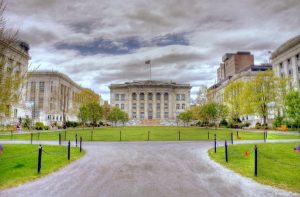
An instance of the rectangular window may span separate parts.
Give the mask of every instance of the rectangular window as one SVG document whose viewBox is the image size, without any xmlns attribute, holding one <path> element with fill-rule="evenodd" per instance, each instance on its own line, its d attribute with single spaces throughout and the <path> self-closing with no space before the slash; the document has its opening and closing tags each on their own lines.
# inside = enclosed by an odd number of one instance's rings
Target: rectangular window
<svg viewBox="0 0 300 197">
<path fill-rule="evenodd" d="M 185 104 L 182 104 L 182 109 L 185 109 Z"/>
<path fill-rule="evenodd" d="M 168 108 L 168 104 L 165 104 L 164 107 L 165 110 L 169 109 Z"/>
<path fill-rule="evenodd" d="M 160 103 L 157 103 L 156 105 L 156 109 L 159 110 L 161 109 Z"/>
<path fill-rule="evenodd" d="M 39 109 L 42 109 L 43 107 L 44 98 L 43 97 L 39 97 L 38 106 Z"/>
<path fill-rule="evenodd" d="M 125 101 L 125 94 L 121 94 L 121 101 Z"/>
<path fill-rule="evenodd" d="M 181 96 L 181 100 L 184 101 L 185 101 L 185 94 L 182 94 Z"/>
<path fill-rule="evenodd" d="M 176 109 L 180 109 L 180 104 L 176 104 Z"/>
<path fill-rule="evenodd" d="M 115 107 L 119 108 L 119 104 L 116 104 Z"/>
<path fill-rule="evenodd" d="M 169 116 L 168 112 L 164 112 L 164 118 L 169 118 Z"/>
<path fill-rule="evenodd" d="M 153 107 L 152 103 L 149 103 L 148 106 L 148 110 L 151 111 L 153 110 Z"/>
<path fill-rule="evenodd" d="M 288 65 L 292 62 L 291 61 L 290 59 L 287 59 L 287 63 Z"/>
<path fill-rule="evenodd" d="M 133 102 L 132 109 L 136 110 L 137 106 L 137 105 L 138 104 L 134 103 Z"/>
<path fill-rule="evenodd" d="M 144 103 L 140 103 L 140 110 L 144 110 Z"/>
<path fill-rule="evenodd" d="M 179 101 L 180 99 L 180 94 L 176 94 L 176 101 Z"/>
<path fill-rule="evenodd" d="M 39 81 L 39 91 L 40 93 L 44 93 L 45 86 L 45 82 L 41 81 L 40 83 Z"/>
<path fill-rule="evenodd" d="M 125 106 L 124 108 L 124 104 L 121 104 L 121 109 L 124 110 Z"/>
<path fill-rule="evenodd" d="M 140 119 L 144 119 L 144 112 L 140 112 Z"/>
<path fill-rule="evenodd" d="M 119 101 L 119 94 L 115 94 L 115 101 Z"/>
<path fill-rule="evenodd" d="M 289 75 L 291 76 L 293 74 L 292 69 L 289 69 Z"/>
<path fill-rule="evenodd" d="M 132 112 L 132 118 L 136 118 L 136 112 Z"/>
<path fill-rule="evenodd" d="M 281 70 L 282 68 L 283 70 L 283 63 L 282 62 L 279 64 Z"/>
<path fill-rule="evenodd" d="M 161 116 L 160 112 L 157 112 L 156 117 L 157 118 L 161 118 Z"/>
</svg>

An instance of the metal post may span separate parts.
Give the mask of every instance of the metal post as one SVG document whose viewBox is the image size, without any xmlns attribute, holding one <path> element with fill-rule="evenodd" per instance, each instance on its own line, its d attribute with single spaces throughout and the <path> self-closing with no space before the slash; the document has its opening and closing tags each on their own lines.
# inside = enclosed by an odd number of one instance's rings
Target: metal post
<svg viewBox="0 0 300 197">
<path fill-rule="evenodd" d="M 227 144 L 227 140 L 225 140 L 225 159 L 227 163 L 228 161 L 228 155 Z"/>
<path fill-rule="evenodd" d="M 42 145 L 40 144 L 38 148 L 38 169 L 37 170 L 39 175 L 41 169 L 41 165 L 42 155 Z"/>
<path fill-rule="evenodd" d="M 119 136 L 119 141 L 122 141 L 121 135 L 121 131 L 120 129 Z"/>
<path fill-rule="evenodd" d="M 266 132 L 264 130 L 264 142 L 266 142 Z"/>
<path fill-rule="evenodd" d="M 80 137 L 80 153 L 82 150 L 82 137 Z"/>
<path fill-rule="evenodd" d="M 233 144 L 233 132 L 231 132 L 231 144 Z"/>
<path fill-rule="evenodd" d="M 91 141 L 93 141 L 93 130 L 91 130 Z"/>
<path fill-rule="evenodd" d="M 70 139 L 68 142 L 68 160 L 70 160 Z"/>
<path fill-rule="evenodd" d="M 75 142 L 77 148 L 77 132 L 75 136 Z"/>
<path fill-rule="evenodd" d="M 61 145 L 61 133 L 59 133 L 59 145 Z"/>
<path fill-rule="evenodd" d="M 239 134 L 238 130 L 236 131 L 237 139 L 239 139 Z"/>
<path fill-rule="evenodd" d="M 148 141 L 150 141 L 150 131 L 148 131 Z"/>
<path fill-rule="evenodd" d="M 210 134 L 208 130 L 208 141 L 210 138 Z"/>
<path fill-rule="evenodd" d="M 31 131 L 30 137 L 31 135 L 31 145 L 32 143 L 33 137 L 33 133 Z"/>
<path fill-rule="evenodd" d="M 180 131 L 179 129 L 178 136 L 179 141 L 181 141 L 181 138 Z"/>
<path fill-rule="evenodd" d="M 268 131 L 266 131 L 266 141 L 268 137 Z"/>
<path fill-rule="evenodd" d="M 216 154 L 216 133 L 214 133 L 214 151 Z"/>
<path fill-rule="evenodd" d="M 254 175 L 257 176 L 257 145 L 255 145 L 254 152 L 255 153 L 254 156 Z"/>
</svg>

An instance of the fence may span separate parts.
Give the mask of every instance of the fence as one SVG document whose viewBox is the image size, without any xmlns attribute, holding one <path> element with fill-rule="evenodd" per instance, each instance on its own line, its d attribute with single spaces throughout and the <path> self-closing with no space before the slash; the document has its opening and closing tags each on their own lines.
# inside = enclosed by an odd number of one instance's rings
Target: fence
<svg viewBox="0 0 300 197">
<path fill-rule="evenodd" d="M 65 156 L 69 161 L 71 158 L 71 144 L 69 140 L 65 150 L 57 151 L 52 151 L 43 149 L 43 147 L 40 143 L 38 146 L 38 149 L 36 150 L 24 153 L 17 154 L 6 157 L 5 156 L 0 157 L 0 161 L 5 161 L 22 158 L 33 155 L 37 154 L 37 170 L 38 174 L 39 174 L 42 168 L 42 160 L 43 154 L 49 155 L 60 156 Z M 79 147 L 79 151 L 82 152 L 82 137 L 80 137 Z M 33 158 L 35 158 L 34 156 Z M 77 145 L 76 146 L 77 148 Z"/>
</svg>

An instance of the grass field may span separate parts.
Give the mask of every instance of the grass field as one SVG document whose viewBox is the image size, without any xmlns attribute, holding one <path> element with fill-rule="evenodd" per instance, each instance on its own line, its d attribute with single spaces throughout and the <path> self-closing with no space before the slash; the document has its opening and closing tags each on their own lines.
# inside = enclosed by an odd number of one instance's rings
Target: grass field
<svg viewBox="0 0 300 197">
<path fill-rule="evenodd" d="M 68 162 L 67 155 L 67 146 L 53 146 L 43 145 L 43 150 L 46 151 L 42 153 L 42 165 L 40 174 L 37 173 L 38 146 L 39 145 L 3 145 L 3 152 L 0 156 L 0 189 L 2 189 L 18 185 L 35 179 L 46 175 L 57 170 L 62 167 L 79 158 L 85 154 L 83 150 L 80 154 L 79 148 L 71 147 L 71 158 Z"/>
<path fill-rule="evenodd" d="M 214 153 L 214 149 L 209 149 L 209 154 L 212 159 L 228 168 L 233 170 L 239 173 L 244 176 L 249 177 L 261 183 L 300 193 L 300 153 L 294 151 L 293 148 L 300 145 L 300 143 L 266 143 L 262 144 L 257 144 L 258 148 L 258 174 L 256 178 L 254 175 L 254 144 L 232 145 L 228 145 L 228 163 L 225 162 L 225 154 L 224 147 L 217 147 L 217 153 Z M 247 158 L 245 155 L 245 151 L 248 151 L 249 155 Z"/>
<path fill-rule="evenodd" d="M 231 129 L 215 129 L 192 127 L 137 127 L 104 127 L 95 129 L 92 134 L 92 129 L 71 130 L 63 131 L 47 132 L 43 131 L 39 133 L 35 132 L 32 136 L 33 140 L 55 140 L 55 141 L 59 139 L 59 134 L 60 132 L 63 140 L 75 140 L 75 136 L 77 133 L 79 141 L 79 137 L 83 137 L 83 141 L 120 141 L 120 139 L 123 141 L 148 141 L 148 132 L 149 134 L 149 141 L 171 141 L 184 140 L 188 141 L 193 140 L 208 140 L 208 132 L 209 134 L 209 138 L 211 141 L 214 137 L 214 133 L 216 132 L 217 140 L 231 140 L 231 132 L 233 132 L 234 140 L 238 140 L 237 139 L 236 131 Z M 264 136 L 262 132 L 248 132 L 240 130 L 239 133 L 240 140 L 263 140 Z M 0 140 L 30 140 L 31 138 L 30 134 L 15 134 L 11 135 L 0 135 Z M 268 139 L 300 139 L 300 135 L 296 133 L 294 135 L 274 134 L 268 134 Z"/>
</svg>

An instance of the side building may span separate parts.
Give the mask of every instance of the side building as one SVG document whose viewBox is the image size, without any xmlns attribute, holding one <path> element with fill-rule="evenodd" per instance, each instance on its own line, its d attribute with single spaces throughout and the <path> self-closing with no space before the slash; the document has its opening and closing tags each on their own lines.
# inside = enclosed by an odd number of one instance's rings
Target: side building
<svg viewBox="0 0 300 197">
<path fill-rule="evenodd" d="M 66 75 L 62 73 L 53 71 L 37 71 L 35 72 L 29 72 L 28 81 L 26 85 L 26 102 L 30 103 L 32 114 L 32 120 L 44 122 L 44 124 L 50 125 L 57 121 L 58 124 L 62 124 L 64 120 L 77 121 L 77 113 L 78 107 L 75 107 L 74 101 L 77 99 L 76 96 L 83 88 L 77 84 Z"/>
<path fill-rule="evenodd" d="M 289 77 L 290 81 L 289 83 L 290 87 L 300 90 L 300 34 L 284 43 L 279 47 L 272 53 L 271 57 L 273 68 L 274 71 L 276 75 L 282 78 Z"/>
<path fill-rule="evenodd" d="M 21 76 L 25 76 L 28 69 L 28 62 L 30 58 L 29 51 L 30 49 L 29 44 L 23 41 L 15 41 L 12 43 L 8 43 L 0 38 L 0 59 L 1 63 L 5 63 L 1 66 L 0 71 L 1 74 L 5 74 L 8 69 L 13 69 L 17 73 L 21 74 Z M 21 99 L 18 103 L 11 103 L 7 104 L 8 110 L 11 113 L 4 113 L 0 111 L 0 115 L 2 120 L 4 120 L 3 124 L 15 124 L 19 123 L 19 118 L 30 114 L 30 111 L 27 110 L 25 101 Z M 25 95 L 25 89 L 22 87 L 20 87 L 19 94 L 23 96 Z"/>
<path fill-rule="evenodd" d="M 109 86 L 110 90 L 110 102 L 112 106 L 118 107 L 128 113 L 130 119 L 138 122 L 142 124 L 171 124 L 175 122 L 179 113 L 190 107 L 190 94 L 191 86 L 188 84 L 180 84 L 173 82 L 156 81 L 152 80 L 142 81 L 127 82 L 123 84 L 112 84 Z"/>
</svg>

